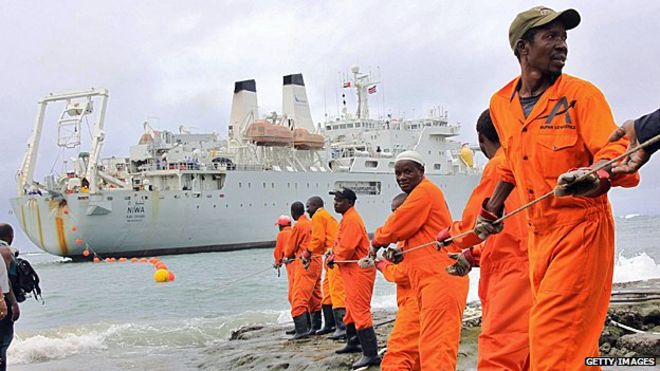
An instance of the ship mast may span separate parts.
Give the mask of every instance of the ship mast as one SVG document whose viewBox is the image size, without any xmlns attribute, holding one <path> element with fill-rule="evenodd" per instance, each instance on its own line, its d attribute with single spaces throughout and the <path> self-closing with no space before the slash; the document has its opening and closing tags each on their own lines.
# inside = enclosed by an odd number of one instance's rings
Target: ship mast
<svg viewBox="0 0 660 371">
<path fill-rule="evenodd" d="M 358 103 L 356 114 L 357 118 L 365 120 L 369 118 L 368 96 L 370 88 L 375 90 L 376 85 L 380 83 L 379 81 L 371 81 L 371 77 L 370 74 L 360 74 L 359 66 L 355 65 L 350 69 L 353 74 L 353 84 L 356 90 Z"/>
</svg>

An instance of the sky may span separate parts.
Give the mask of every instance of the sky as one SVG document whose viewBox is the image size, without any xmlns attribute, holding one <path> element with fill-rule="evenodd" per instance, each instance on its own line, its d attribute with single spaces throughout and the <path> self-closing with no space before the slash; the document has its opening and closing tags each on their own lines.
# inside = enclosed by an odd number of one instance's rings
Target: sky
<svg viewBox="0 0 660 371">
<path fill-rule="evenodd" d="M 256 78 L 260 114 L 281 110 L 282 75 L 303 72 L 314 122 L 324 121 L 324 114 L 335 115 L 342 74 L 348 73 L 352 64 L 379 75 L 382 84 L 371 98 L 371 116 L 387 113 L 419 118 L 433 106 L 442 106 L 449 111 L 450 122 L 462 124 L 461 141 L 477 143 L 473 127 L 480 112 L 486 108 L 491 94 L 519 74 L 519 67 L 508 43 L 508 28 L 516 13 L 542 3 L 522 1 L 368 1 L 118 1 L 99 2 L 81 1 L 0 1 L 0 39 L 4 50 L 0 55 L 0 146 L 4 155 L 0 172 L 0 217 L 16 225 L 7 200 L 15 195 L 15 173 L 20 164 L 36 116 L 38 99 L 50 93 L 102 87 L 109 89 L 111 97 L 106 118 L 106 140 L 102 156 L 127 155 L 129 146 L 137 143 L 146 119 L 158 128 L 176 130 L 181 124 L 197 132 L 217 132 L 226 137 L 234 81 Z M 542 4 L 558 10 L 573 7 L 581 13 L 582 23 L 568 34 L 569 57 L 564 71 L 590 81 L 602 90 L 610 103 L 615 119 L 620 123 L 657 109 L 660 105 L 660 43 L 656 40 L 660 32 L 660 1 L 592 1 L 547 1 Z M 616 215 L 659 213 L 660 161 L 654 160 L 641 171 L 642 183 L 636 190 L 613 190 L 612 201 Z M 49 171 L 59 151 L 55 148 L 53 112 L 46 123 L 39 166 L 41 176 Z M 355 103 L 349 100 L 349 109 L 355 109 Z"/>
</svg>

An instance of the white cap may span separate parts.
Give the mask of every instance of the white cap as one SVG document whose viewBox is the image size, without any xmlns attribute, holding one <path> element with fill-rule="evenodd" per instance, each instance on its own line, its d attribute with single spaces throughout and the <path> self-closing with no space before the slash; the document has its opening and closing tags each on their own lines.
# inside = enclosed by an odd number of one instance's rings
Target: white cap
<svg viewBox="0 0 660 371">
<path fill-rule="evenodd" d="M 408 150 L 401 153 L 396 157 L 395 162 L 396 164 L 400 161 L 410 161 L 415 162 L 423 166 L 425 166 L 423 159 L 420 153 L 417 152 L 412 150 Z"/>
</svg>

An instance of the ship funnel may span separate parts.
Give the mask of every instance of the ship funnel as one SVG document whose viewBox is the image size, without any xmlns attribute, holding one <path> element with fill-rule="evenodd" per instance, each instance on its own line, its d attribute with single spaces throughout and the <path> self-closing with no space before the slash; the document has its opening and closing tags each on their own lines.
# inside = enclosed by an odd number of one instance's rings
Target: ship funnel
<svg viewBox="0 0 660 371">
<path fill-rule="evenodd" d="M 303 128 L 314 134 L 316 130 L 311 115 L 305 86 L 302 74 L 291 74 L 283 77 L 283 95 L 282 111 L 286 118 L 288 124 L 290 129 Z"/>
<path fill-rule="evenodd" d="M 256 83 L 254 79 L 235 82 L 235 86 L 232 103 L 229 126 L 229 138 L 234 139 L 242 143 L 244 138 L 243 135 L 247 127 L 258 118 L 258 114 L 256 88 Z"/>
</svg>

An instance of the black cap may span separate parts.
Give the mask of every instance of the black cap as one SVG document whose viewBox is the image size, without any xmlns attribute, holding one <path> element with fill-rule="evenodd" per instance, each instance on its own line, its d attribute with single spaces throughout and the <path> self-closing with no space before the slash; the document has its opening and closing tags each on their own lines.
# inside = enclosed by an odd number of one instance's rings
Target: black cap
<svg viewBox="0 0 660 371">
<path fill-rule="evenodd" d="M 238 93 L 244 90 L 252 92 L 256 92 L 256 80 L 253 79 L 249 80 L 239 81 L 235 82 L 235 86 L 234 93 Z"/>
<path fill-rule="evenodd" d="M 305 86 L 302 74 L 293 74 L 289 75 L 283 76 L 283 84 L 284 86 L 289 85 L 294 85 Z"/>
<path fill-rule="evenodd" d="M 335 190 L 329 192 L 330 195 L 334 195 L 346 199 L 350 201 L 356 201 L 357 197 L 354 191 L 349 188 L 346 188 L 342 187 Z"/>
</svg>

